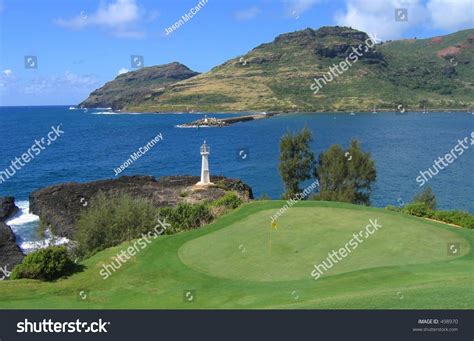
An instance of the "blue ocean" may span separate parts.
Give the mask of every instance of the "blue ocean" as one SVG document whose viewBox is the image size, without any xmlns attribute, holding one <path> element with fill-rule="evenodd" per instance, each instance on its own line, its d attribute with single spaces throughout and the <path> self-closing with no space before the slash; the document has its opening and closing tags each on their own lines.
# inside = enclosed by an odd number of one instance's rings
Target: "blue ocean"
<svg viewBox="0 0 474 341">
<path fill-rule="evenodd" d="M 199 148 L 205 139 L 211 148 L 210 161 L 211 174 L 240 179 L 251 186 L 256 197 L 264 194 L 277 199 L 283 194 L 283 186 L 278 173 L 279 139 L 288 131 L 296 131 L 306 126 L 314 132 L 313 150 L 317 155 L 334 143 L 347 147 L 352 138 L 359 139 L 363 149 L 370 152 L 376 163 L 377 179 L 371 198 L 373 206 L 402 205 L 410 201 L 420 187 L 416 179 L 420 173 L 433 166 L 434 160 L 449 153 L 460 140 L 470 136 L 474 129 L 474 116 L 470 113 L 409 113 L 403 116 L 392 113 L 359 113 L 355 115 L 336 113 L 294 114 L 241 123 L 222 128 L 176 128 L 181 124 L 203 118 L 203 114 L 131 114 L 113 113 L 107 110 L 73 110 L 67 106 L 46 106 L 42 107 L 0 107 L 0 171 L 5 170 L 16 157 L 20 157 L 39 139 L 59 125 L 64 133 L 9 178 L 0 183 L 0 196 L 14 196 L 22 211 L 10 223 L 25 249 L 38 238 L 35 233 L 39 218 L 28 213 L 28 196 L 32 191 L 50 185 L 67 182 L 85 182 L 116 177 L 114 169 L 119 167 L 140 147 L 145 145 L 159 133 L 164 139 L 120 174 L 123 175 L 199 175 L 201 163 Z M 427 182 L 436 193 L 439 209 L 458 209 L 474 212 L 473 190 L 474 146 L 469 143 L 469 149 Z M 220 117 L 237 115 L 220 113 Z"/>
</svg>

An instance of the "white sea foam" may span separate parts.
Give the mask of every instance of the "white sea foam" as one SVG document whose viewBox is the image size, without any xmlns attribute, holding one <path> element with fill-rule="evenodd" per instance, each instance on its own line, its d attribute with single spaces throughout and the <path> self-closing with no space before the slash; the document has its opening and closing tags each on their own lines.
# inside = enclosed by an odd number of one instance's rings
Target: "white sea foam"
<svg viewBox="0 0 474 341">
<path fill-rule="evenodd" d="M 45 231 L 43 239 L 37 239 L 35 231 L 38 227 L 39 221 L 39 217 L 29 212 L 29 201 L 20 201 L 15 204 L 19 209 L 16 215 L 7 221 L 6 224 L 10 226 L 17 237 L 17 241 L 20 247 L 25 253 L 29 253 L 37 249 L 55 245 L 61 245 L 69 243 L 69 239 L 62 237 L 56 237 L 48 230 Z"/>
<path fill-rule="evenodd" d="M 126 112 L 104 111 L 100 111 L 96 112 L 93 112 L 90 114 L 95 115 L 140 115 L 145 113 L 131 112 Z"/>
<path fill-rule="evenodd" d="M 71 241 L 67 238 L 63 237 L 54 237 L 49 230 L 45 230 L 45 239 L 33 241 L 22 241 L 19 245 L 23 252 L 27 254 L 38 249 L 45 248 L 50 246 L 59 245 L 63 245 L 68 243 Z"/>
<path fill-rule="evenodd" d="M 29 202 L 27 201 L 20 201 L 16 203 L 16 205 L 19 209 L 19 211 L 14 217 L 7 221 L 7 224 L 12 227 L 12 228 L 15 232 L 15 227 L 19 227 L 28 223 L 37 222 L 39 222 L 39 217 L 29 212 Z"/>
<path fill-rule="evenodd" d="M 100 111 L 98 112 L 93 112 L 90 114 L 95 115 L 116 115 L 121 114 L 123 113 L 113 112 L 104 111 Z"/>
<path fill-rule="evenodd" d="M 176 128 L 188 129 L 189 128 L 210 128 L 210 126 L 206 125 L 198 125 L 200 126 L 196 125 L 175 125 Z"/>
</svg>

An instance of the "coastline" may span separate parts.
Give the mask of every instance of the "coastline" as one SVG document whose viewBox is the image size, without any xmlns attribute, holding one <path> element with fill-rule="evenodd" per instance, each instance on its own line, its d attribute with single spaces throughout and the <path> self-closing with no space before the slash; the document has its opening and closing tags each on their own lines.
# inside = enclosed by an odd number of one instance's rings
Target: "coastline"
<svg viewBox="0 0 474 341">
<path fill-rule="evenodd" d="M 78 108 L 74 110 L 82 110 L 85 112 L 96 110 L 102 110 L 92 113 L 98 115 L 160 115 L 173 114 L 177 115 L 182 114 L 188 114 L 203 115 L 207 114 L 218 115 L 227 115 L 231 114 L 240 115 L 246 115 L 248 116 L 261 114 L 265 112 L 272 116 L 287 114 L 347 114 L 351 112 L 351 110 L 324 110 L 302 111 L 276 111 L 272 110 L 266 111 L 265 110 L 257 111 L 248 110 L 244 111 L 227 111 L 223 110 L 215 111 L 156 111 L 118 110 L 110 109 L 110 111 L 106 111 L 102 108 Z M 421 113 L 425 114 L 436 113 L 463 113 L 470 114 L 474 113 L 474 109 L 458 108 L 445 108 L 424 110 L 422 109 L 407 109 L 403 111 L 397 110 L 396 108 L 390 109 L 380 109 L 376 108 L 376 113 L 401 113 L 405 114 L 412 113 Z M 356 109 L 352 111 L 357 114 L 374 114 L 373 110 L 358 110 Z"/>
</svg>

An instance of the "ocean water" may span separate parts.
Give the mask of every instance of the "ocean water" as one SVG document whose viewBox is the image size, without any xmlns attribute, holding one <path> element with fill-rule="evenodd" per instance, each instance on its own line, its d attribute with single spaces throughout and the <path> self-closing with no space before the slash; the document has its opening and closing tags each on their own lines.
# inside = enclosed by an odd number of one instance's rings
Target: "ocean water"
<svg viewBox="0 0 474 341">
<path fill-rule="evenodd" d="M 470 113 L 409 113 L 403 116 L 392 113 L 361 113 L 354 116 L 338 113 L 284 115 L 269 119 L 240 123 L 223 128 L 180 129 L 175 126 L 201 118 L 203 114 L 130 114 L 112 113 L 106 110 L 69 110 L 68 106 L 46 107 L 0 107 L 0 172 L 8 167 L 11 161 L 25 153 L 35 142 L 48 134 L 55 127 L 61 124 L 60 128 L 64 133 L 8 179 L 0 184 L 0 196 L 15 196 L 22 209 L 15 219 L 9 222 L 26 250 L 35 242 L 46 242 L 35 235 L 38 218 L 28 213 L 28 196 L 32 191 L 49 185 L 66 182 L 84 182 L 115 177 L 115 169 L 121 165 L 140 147 L 145 145 L 158 134 L 162 133 L 163 139 L 142 157 L 127 168 L 121 175 L 199 175 L 201 163 L 199 148 L 205 139 L 211 148 L 210 161 L 211 174 L 239 178 L 251 186 L 256 197 L 266 194 L 274 198 L 280 197 L 284 189 L 278 173 L 279 140 L 284 133 L 308 126 L 314 133 L 313 151 L 318 154 L 334 143 L 347 147 L 352 137 L 360 140 L 363 149 L 369 151 L 376 162 L 377 180 L 371 197 L 373 206 L 400 205 L 409 202 L 420 187 L 416 180 L 419 172 L 433 167 L 433 161 L 450 152 L 460 139 L 470 136 L 474 129 L 474 116 Z M 459 209 L 474 212 L 473 191 L 474 145 L 469 144 L 470 148 L 428 182 L 436 194 L 441 209 Z"/>
</svg>

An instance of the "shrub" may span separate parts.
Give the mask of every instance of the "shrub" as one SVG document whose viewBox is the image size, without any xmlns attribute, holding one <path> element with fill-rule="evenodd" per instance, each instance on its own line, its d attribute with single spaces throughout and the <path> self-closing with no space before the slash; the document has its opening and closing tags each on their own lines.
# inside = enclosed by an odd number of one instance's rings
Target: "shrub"
<svg viewBox="0 0 474 341">
<path fill-rule="evenodd" d="M 466 212 L 460 211 L 435 211 L 431 214 L 431 218 L 437 220 L 453 224 L 472 229 L 474 229 L 474 216 Z"/>
<path fill-rule="evenodd" d="M 302 182 L 311 178 L 312 173 L 315 163 L 315 157 L 313 152 L 311 150 L 312 132 L 306 127 L 294 134 L 290 132 L 287 133 L 281 138 L 280 143 L 279 172 L 285 187 L 284 197 L 288 199 L 301 192 L 299 185 Z"/>
<path fill-rule="evenodd" d="M 266 193 L 262 193 L 258 199 L 256 200 L 260 200 L 262 201 L 267 200 L 271 200 L 271 197 Z"/>
<path fill-rule="evenodd" d="M 212 221 L 213 217 L 208 206 L 204 204 L 194 205 L 186 203 L 180 203 L 175 208 L 169 207 L 160 209 L 159 216 L 165 219 L 167 223 L 171 224 L 172 228 L 166 233 L 175 233 L 199 227 Z"/>
<path fill-rule="evenodd" d="M 370 205 L 370 197 L 372 190 L 372 186 L 376 179 L 376 171 L 375 162 L 369 153 L 362 150 L 357 140 L 352 140 L 349 149 L 345 150 L 339 145 L 332 145 L 325 151 L 320 154 L 315 172 L 316 178 L 319 182 L 320 186 L 319 191 L 319 199 L 327 201 L 335 201 L 346 202 L 365 205 Z"/>
<path fill-rule="evenodd" d="M 18 265 L 13 269 L 11 277 L 13 279 L 27 278 L 32 279 L 36 279 L 50 281 L 59 278 L 68 274 L 74 269 L 74 262 L 70 259 L 65 247 L 61 246 L 54 246 L 38 250 L 29 254 L 23 259 L 22 263 Z"/>
<path fill-rule="evenodd" d="M 241 205 L 242 204 L 242 200 L 237 196 L 235 192 L 227 192 L 226 194 L 212 203 L 213 206 L 223 206 L 228 209 L 234 209 Z"/>
<path fill-rule="evenodd" d="M 426 203 L 422 202 L 418 202 L 416 203 L 412 203 L 404 207 L 401 211 L 404 213 L 420 217 L 425 217 L 429 218 L 443 222 L 453 224 L 467 228 L 474 229 L 474 216 L 469 213 L 461 211 L 451 211 L 431 210 Z M 387 206 L 387 209 L 392 210 L 392 209 Z"/>
<path fill-rule="evenodd" d="M 402 212 L 419 217 L 426 217 L 430 211 L 428 207 L 425 203 L 413 203 L 406 205 L 402 210 Z"/>
<path fill-rule="evenodd" d="M 75 237 L 78 243 L 78 247 L 77 251 L 80 256 L 88 256 L 106 248 L 117 245 L 125 241 L 140 237 L 144 233 L 151 231 L 156 226 L 159 209 L 155 207 L 148 201 L 141 199 L 133 199 L 126 195 L 116 198 L 109 198 L 100 193 L 92 202 L 91 206 L 88 210 L 81 214 L 77 223 L 77 231 Z"/>
<path fill-rule="evenodd" d="M 400 212 L 402 209 L 400 207 L 391 205 L 389 205 L 385 207 L 386 210 L 391 211 Z"/>
<path fill-rule="evenodd" d="M 424 203 L 431 210 L 435 210 L 437 204 L 435 195 L 432 190 L 431 187 L 427 187 L 425 190 L 420 193 L 416 194 L 413 199 L 412 203 Z"/>
</svg>

